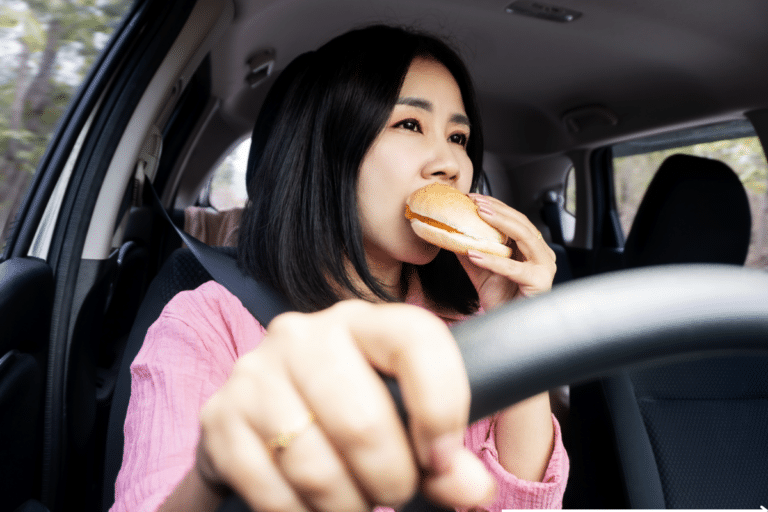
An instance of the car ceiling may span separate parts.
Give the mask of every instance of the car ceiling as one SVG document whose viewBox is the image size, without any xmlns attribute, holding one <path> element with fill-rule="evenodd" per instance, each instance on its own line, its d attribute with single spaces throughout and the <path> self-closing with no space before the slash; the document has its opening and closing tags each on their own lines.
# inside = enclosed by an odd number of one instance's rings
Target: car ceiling
<svg viewBox="0 0 768 512">
<path fill-rule="evenodd" d="M 523 160 L 621 139 L 629 135 L 648 132 L 661 125 L 683 125 L 704 119 L 731 118 L 766 105 L 768 78 L 768 7 L 763 0 L 610 0 L 557 0 L 545 3 L 580 12 L 582 17 L 566 24 L 504 12 L 512 0 L 332 0 L 236 0 L 233 27 L 213 52 L 213 93 L 221 99 L 222 115 L 226 122 L 245 134 L 253 123 L 266 87 L 252 90 L 245 81 L 248 59 L 263 49 L 275 50 L 275 69 L 280 70 L 299 53 L 310 50 L 351 27 L 380 22 L 413 26 L 443 35 L 463 54 L 477 85 L 489 151 Z M 576 111 L 577 131 L 569 130 L 563 114 Z"/>
</svg>

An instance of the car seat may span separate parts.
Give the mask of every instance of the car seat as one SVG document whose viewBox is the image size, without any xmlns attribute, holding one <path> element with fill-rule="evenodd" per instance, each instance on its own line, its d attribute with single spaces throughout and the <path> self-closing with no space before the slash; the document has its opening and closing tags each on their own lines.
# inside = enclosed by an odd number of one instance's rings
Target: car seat
<svg viewBox="0 0 768 512">
<path fill-rule="evenodd" d="M 572 508 L 758 508 L 768 502 L 768 436 L 764 435 L 768 417 L 768 357 L 728 354 L 721 357 L 671 363 L 654 368 L 630 369 L 614 376 L 573 388 L 571 402 L 573 485 L 565 504 Z M 663 162 L 643 199 L 625 245 L 624 259 L 627 268 L 651 265 L 685 263 L 721 263 L 743 265 L 748 250 L 751 220 L 747 195 L 736 174 L 724 163 L 694 156 L 674 155 Z"/>
<path fill-rule="evenodd" d="M 746 193 L 737 175 L 724 163 L 710 159 L 687 155 L 677 154 L 669 157 L 661 165 L 646 191 L 626 240 L 623 254 L 625 267 L 632 268 L 651 265 L 681 263 L 726 263 L 742 265 L 746 258 L 749 245 L 751 226 L 751 216 Z"/>
</svg>

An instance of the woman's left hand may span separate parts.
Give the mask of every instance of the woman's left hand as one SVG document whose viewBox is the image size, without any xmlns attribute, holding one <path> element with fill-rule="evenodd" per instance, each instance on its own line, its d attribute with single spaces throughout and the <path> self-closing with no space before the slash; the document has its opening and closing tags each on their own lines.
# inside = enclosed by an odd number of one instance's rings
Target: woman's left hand
<svg viewBox="0 0 768 512">
<path fill-rule="evenodd" d="M 474 193 L 468 195 L 476 204 L 481 218 L 513 240 L 513 253 L 511 258 L 505 258 L 476 251 L 469 251 L 466 256 L 458 256 L 461 263 L 478 292 L 481 307 L 487 311 L 520 296 L 533 296 L 550 290 L 556 270 L 556 255 L 543 239 L 542 235 L 526 216 L 495 198 Z"/>
</svg>

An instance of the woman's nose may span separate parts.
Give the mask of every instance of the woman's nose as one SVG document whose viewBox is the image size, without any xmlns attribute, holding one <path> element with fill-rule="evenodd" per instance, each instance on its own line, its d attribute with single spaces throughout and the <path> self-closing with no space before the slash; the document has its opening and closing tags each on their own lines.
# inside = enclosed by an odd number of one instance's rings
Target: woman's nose
<svg viewBox="0 0 768 512">
<path fill-rule="evenodd" d="M 425 178 L 439 178 L 443 180 L 452 181 L 457 180 L 461 171 L 458 159 L 450 147 L 450 143 L 446 142 L 445 144 L 437 144 L 435 148 L 432 156 L 425 166 L 424 169 Z"/>
</svg>

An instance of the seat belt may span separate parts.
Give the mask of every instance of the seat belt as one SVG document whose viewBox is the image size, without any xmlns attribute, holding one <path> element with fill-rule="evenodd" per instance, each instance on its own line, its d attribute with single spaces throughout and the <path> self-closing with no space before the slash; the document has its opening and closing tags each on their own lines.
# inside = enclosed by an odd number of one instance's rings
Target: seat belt
<svg viewBox="0 0 768 512">
<path fill-rule="evenodd" d="M 174 229 L 195 257 L 216 282 L 223 286 L 240 300 L 243 305 L 257 320 L 265 328 L 276 315 L 293 310 L 286 298 L 267 284 L 256 280 L 247 274 L 239 267 L 235 258 L 220 252 L 193 237 L 181 229 L 175 224 L 162 204 L 154 187 L 149 178 L 145 177 L 145 182 L 152 198 L 153 207 L 160 210 L 165 219 Z"/>
</svg>

